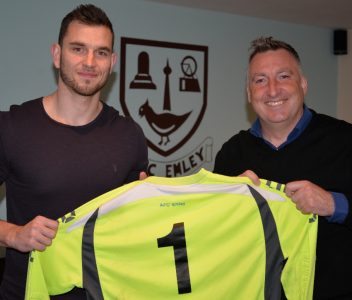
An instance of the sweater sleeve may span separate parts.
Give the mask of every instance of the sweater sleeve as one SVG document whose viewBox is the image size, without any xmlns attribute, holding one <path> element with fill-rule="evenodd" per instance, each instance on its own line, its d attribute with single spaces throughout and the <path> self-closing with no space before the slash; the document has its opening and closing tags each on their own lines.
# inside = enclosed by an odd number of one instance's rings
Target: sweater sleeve
<svg viewBox="0 0 352 300">
<path fill-rule="evenodd" d="M 343 223 L 346 218 L 348 214 L 349 208 L 349 204 L 347 199 L 345 195 L 340 193 L 332 192 L 333 197 L 335 205 L 335 210 L 333 215 L 327 218 L 328 221 L 331 222 L 339 223 Z"/>
<path fill-rule="evenodd" d="M 6 116 L 6 112 L 0 112 L 0 185 L 5 181 L 8 175 L 8 165 L 4 147 L 4 134 L 6 131 L 6 127 L 7 127 L 5 123 Z"/>
</svg>

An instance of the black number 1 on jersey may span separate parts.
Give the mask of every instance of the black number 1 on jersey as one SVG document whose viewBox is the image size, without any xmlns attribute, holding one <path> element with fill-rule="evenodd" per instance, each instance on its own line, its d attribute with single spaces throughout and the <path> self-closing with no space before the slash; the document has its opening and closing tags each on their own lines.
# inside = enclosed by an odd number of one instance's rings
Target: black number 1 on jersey
<svg viewBox="0 0 352 300">
<path fill-rule="evenodd" d="M 191 285 L 189 272 L 187 251 L 186 244 L 184 225 L 183 221 L 182 223 L 177 223 L 173 225 L 171 232 L 167 235 L 163 237 L 157 239 L 158 245 L 159 248 L 172 246 L 174 251 L 174 256 L 176 269 L 178 288 L 178 293 L 180 294 L 191 293 Z"/>
</svg>

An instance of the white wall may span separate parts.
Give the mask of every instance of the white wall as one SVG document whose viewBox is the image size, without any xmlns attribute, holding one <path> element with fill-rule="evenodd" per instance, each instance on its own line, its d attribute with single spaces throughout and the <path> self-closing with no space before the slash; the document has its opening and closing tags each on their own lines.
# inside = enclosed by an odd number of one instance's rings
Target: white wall
<svg viewBox="0 0 352 300">
<path fill-rule="evenodd" d="M 337 57 L 331 52 L 332 33 L 329 29 L 278 22 L 214 12 L 177 7 L 140 0 L 103 0 L 92 2 L 105 10 L 112 20 L 116 34 L 116 49 L 119 54 L 121 36 L 209 46 L 208 99 L 208 105 L 203 121 L 192 138 L 179 153 L 174 154 L 173 159 L 181 157 L 206 137 L 213 137 L 213 156 L 218 151 L 223 142 L 239 130 L 250 126 L 251 119 L 247 110 L 244 94 L 245 75 L 249 42 L 260 35 L 270 35 L 291 43 L 301 55 L 304 70 L 309 81 L 309 90 L 306 101 L 309 106 L 320 112 L 336 116 L 337 77 L 338 71 Z M 56 88 L 50 55 L 50 44 L 56 42 L 61 18 L 81 1 L 34 0 L 30 1 L 13 0 L 3 3 L 0 12 L 0 38 L 1 42 L 0 71 L 0 110 L 7 110 L 11 104 L 15 104 L 50 93 Z M 121 111 L 119 96 L 119 63 L 115 69 L 117 80 L 112 85 L 107 102 Z M 0 217 L 5 217 L 5 206 L 3 202 L 0 206 Z M 161 158 L 151 150 L 150 157 L 156 160 Z M 213 161 L 203 166 L 211 171 Z"/>
</svg>

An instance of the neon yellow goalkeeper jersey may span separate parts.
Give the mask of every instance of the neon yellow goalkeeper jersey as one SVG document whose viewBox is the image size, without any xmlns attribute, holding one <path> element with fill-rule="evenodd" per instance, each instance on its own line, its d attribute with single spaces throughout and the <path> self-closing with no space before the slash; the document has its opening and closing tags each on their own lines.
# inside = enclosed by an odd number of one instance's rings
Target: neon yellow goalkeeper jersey
<svg viewBox="0 0 352 300">
<path fill-rule="evenodd" d="M 312 298 L 317 228 L 317 217 L 301 214 L 283 192 L 284 186 L 277 183 L 261 180 L 261 186 L 254 186 L 248 178 L 217 175 L 201 169 L 197 174 L 176 178 L 150 177 L 143 181 L 136 181 L 111 191 L 96 198 L 59 219 L 59 229 L 52 245 L 43 252 L 33 251 L 30 256 L 25 299 L 49 300 L 49 295 L 63 294 L 75 287 L 85 288 L 88 299 L 187 300 L 221 299 L 226 300 L 281 299 L 281 292 L 290 300 L 300 299 L 305 300 Z"/>
</svg>

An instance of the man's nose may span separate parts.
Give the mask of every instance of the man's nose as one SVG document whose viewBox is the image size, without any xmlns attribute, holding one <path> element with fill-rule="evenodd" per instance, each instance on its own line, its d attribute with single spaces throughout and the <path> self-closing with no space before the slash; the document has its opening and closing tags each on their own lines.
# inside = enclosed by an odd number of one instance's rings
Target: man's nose
<svg viewBox="0 0 352 300">
<path fill-rule="evenodd" d="M 93 51 L 88 51 L 88 52 L 85 58 L 85 65 L 91 67 L 95 65 L 95 55 Z"/>
<path fill-rule="evenodd" d="M 268 94 L 272 97 L 277 95 L 278 91 L 278 82 L 274 79 L 270 79 L 268 83 Z"/>
</svg>

